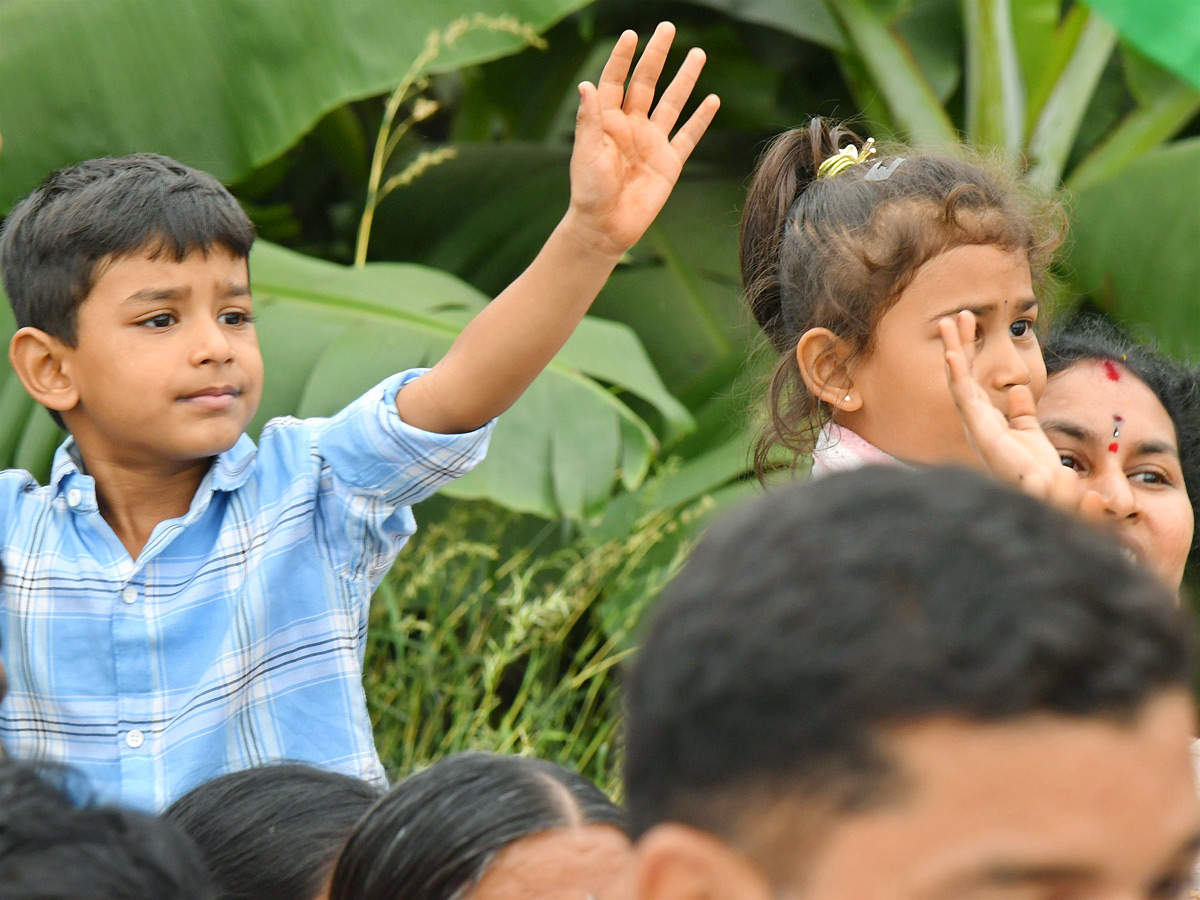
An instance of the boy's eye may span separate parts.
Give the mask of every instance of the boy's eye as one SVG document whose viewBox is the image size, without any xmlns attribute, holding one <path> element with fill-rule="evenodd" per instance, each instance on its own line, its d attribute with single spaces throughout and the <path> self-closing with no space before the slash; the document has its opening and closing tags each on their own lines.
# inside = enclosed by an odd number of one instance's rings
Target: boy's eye
<svg viewBox="0 0 1200 900">
<path fill-rule="evenodd" d="M 156 329 L 166 328 L 175 323 L 175 319 L 172 314 L 162 313 L 145 320 L 140 324 Z"/>
<path fill-rule="evenodd" d="M 249 324 L 253 321 L 253 316 L 247 312 L 241 311 L 232 311 L 223 313 L 219 317 L 219 321 L 223 324 L 234 326 Z"/>
</svg>

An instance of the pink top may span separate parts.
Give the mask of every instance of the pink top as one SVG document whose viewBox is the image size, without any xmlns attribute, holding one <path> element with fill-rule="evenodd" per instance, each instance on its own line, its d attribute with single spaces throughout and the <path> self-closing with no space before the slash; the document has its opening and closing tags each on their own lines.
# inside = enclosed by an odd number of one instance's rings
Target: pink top
<svg viewBox="0 0 1200 900">
<path fill-rule="evenodd" d="M 853 431 L 829 422 L 822 427 L 812 454 L 812 478 L 819 478 L 838 472 L 851 470 L 867 465 L 904 465 L 901 461 L 883 451 Z"/>
</svg>

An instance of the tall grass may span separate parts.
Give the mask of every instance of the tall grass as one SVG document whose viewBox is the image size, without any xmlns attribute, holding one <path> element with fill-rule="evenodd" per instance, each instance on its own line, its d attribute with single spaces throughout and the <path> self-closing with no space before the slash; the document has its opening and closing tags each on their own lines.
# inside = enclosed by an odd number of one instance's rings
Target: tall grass
<svg viewBox="0 0 1200 900">
<path fill-rule="evenodd" d="M 631 529 L 607 540 L 565 533 L 561 524 L 543 522 L 483 503 L 432 501 L 422 505 L 424 524 L 377 592 L 372 612 L 364 680 L 380 755 L 394 778 L 409 774 L 452 752 L 472 748 L 531 755 L 561 762 L 584 773 L 613 796 L 620 796 L 618 670 L 633 648 L 639 616 L 681 563 L 708 503 L 646 516 Z"/>
</svg>

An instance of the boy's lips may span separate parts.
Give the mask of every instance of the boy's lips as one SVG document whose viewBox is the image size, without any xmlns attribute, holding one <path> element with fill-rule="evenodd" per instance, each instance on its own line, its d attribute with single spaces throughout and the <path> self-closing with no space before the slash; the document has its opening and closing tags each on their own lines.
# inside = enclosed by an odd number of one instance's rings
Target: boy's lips
<svg viewBox="0 0 1200 900">
<path fill-rule="evenodd" d="M 228 409 L 240 395 L 241 391 L 231 386 L 218 386 L 200 390 L 179 398 L 179 401 L 188 403 L 207 410 L 221 410 Z"/>
</svg>

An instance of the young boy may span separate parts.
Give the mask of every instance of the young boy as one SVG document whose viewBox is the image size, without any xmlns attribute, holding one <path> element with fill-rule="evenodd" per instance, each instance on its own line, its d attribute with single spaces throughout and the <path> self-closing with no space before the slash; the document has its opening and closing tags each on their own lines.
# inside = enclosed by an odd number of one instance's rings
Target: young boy
<svg viewBox="0 0 1200 900">
<path fill-rule="evenodd" d="M 631 830 L 638 838 L 637 900 L 943 900 L 1041 898 L 1154 900 L 1183 896 L 1200 842 L 1200 812 L 1188 752 L 1196 724 L 1190 683 L 1190 624 L 1155 576 L 1130 564 L 1118 543 L 1026 497 L 965 471 L 872 467 L 775 494 L 714 527 L 662 598 L 627 683 L 626 794 Z"/>
<path fill-rule="evenodd" d="M 156 809 L 208 778 L 273 759 L 307 762 L 383 782 L 360 682 L 369 596 L 414 528 L 410 506 L 482 459 L 492 420 L 515 401 L 571 334 L 620 257 L 650 225 L 719 105 L 712 96 L 670 137 L 703 65 L 703 52 L 693 49 L 649 114 L 674 28 L 658 27 L 625 89 L 638 38 L 622 34 L 596 86 L 581 84 L 568 212 L 531 266 L 468 325 L 439 364 L 391 377 L 330 420 L 272 422 L 256 448 L 243 433 L 259 402 L 263 372 L 254 330 L 247 261 L 254 230 L 236 202 L 214 179 L 158 156 L 96 160 L 56 174 L 11 212 L 0 245 L 0 268 L 19 326 L 9 356 L 26 389 L 70 430 L 45 488 L 20 471 L 0 474 L 5 574 L 0 636 L 12 691 L 0 711 L 0 738 L 13 757 L 68 762 L 88 774 L 101 798 Z"/>
</svg>

